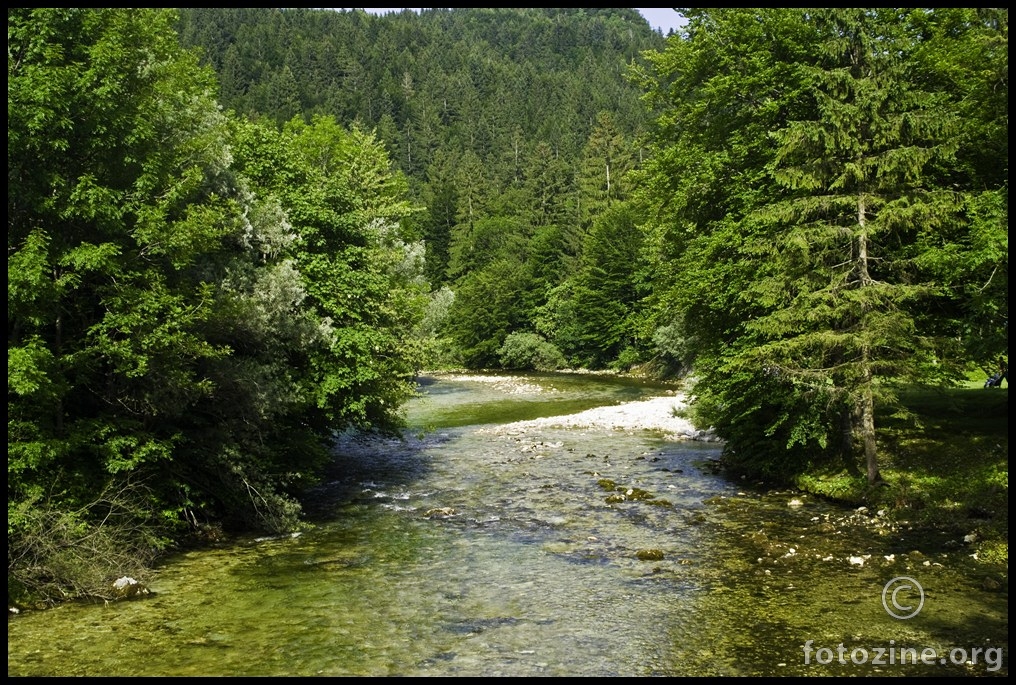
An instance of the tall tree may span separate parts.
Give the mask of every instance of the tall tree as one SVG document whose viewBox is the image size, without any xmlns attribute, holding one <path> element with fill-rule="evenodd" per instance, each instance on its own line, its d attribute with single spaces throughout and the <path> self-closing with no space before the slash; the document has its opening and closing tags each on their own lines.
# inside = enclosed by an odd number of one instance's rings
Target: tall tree
<svg viewBox="0 0 1016 685">
<path fill-rule="evenodd" d="M 624 352 L 629 361 L 634 361 L 633 353 L 639 342 L 636 322 L 642 293 L 638 281 L 643 235 L 636 223 L 633 211 L 623 202 L 598 217 L 584 243 L 578 270 L 569 282 L 570 298 L 558 316 L 558 326 L 555 341 L 563 351 L 584 366 L 601 368 L 614 361 Z"/>
<path fill-rule="evenodd" d="M 925 37 L 915 54 L 917 72 L 925 87 L 950 94 L 958 117 L 963 122 L 956 164 L 936 169 L 941 182 L 954 188 L 963 197 L 965 221 L 954 224 L 951 231 L 938 233 L 921 260 L 923 267 L 943 283 L 953 304 L 952 309 L 935 309 L 942 330 L 963 340 L 969 357 L 995 372 L 999 358 L 1007 355 L 1008 291 L 1008 9 L 974 8 L 944 8 L 913 13 L 911 19 Z"/>
<path fill-rule="evenodd" d="M 241 126 L 243 145 L 237 145 L 237 167 L 263 195 L 279 199 L 297 238 L 291 253 L 306 293 L 305 306 L 323 335 L 305 354 L 297 381 L 314 400 L 303 418 L 324 431 L 352 426 L 371 429 L 395 428 L 398 424 L 398 407 L 411 393 L 411 379 L 419 363 L 408 341 L 425 308 L 427 284 L 422 275 L 423 245 L 405 233 L 401 221 L 415 210 L 407 201 L 405 178 L 393 170 L 383 145 L 371 134 L 356 129 L 346 130 L 331 117 L 317 117 L 309 124 L 295 118 L 280 132 L 252 123 Z"/>
<path fill-rule="evenodd" d="M 456 223 L 458 197 L 455 180 L 455 158 L 442 151 L 436 154 L 428 169 L 426 182 L 423 188 L 422 197 L 427 210 L 422 229 L 426 247 L 426 270 L 429 281 L 435 289 L 446 282 L 449 263 L 449 249 L 453 227 Z"/>
<path fill-rule="evenodd" d="M 665 105 L 655 134 L 662 145 L 650 167 L 647 212 L 667 230 L 665 242 L 650 241 L 653 249 L 676 260 L 670 297 L 679 331 L 690 338 L 696 353 L 698 412 L 728 438 L 728 459 L 744 470 L 787 477 L 818 463 L 862 462 L 869 483 L 880 479 L 873 418 L 876 399 L 892 404 L 894 383 L 953 378 L 957 352 L 921 312 L 944 303 L 920 262 L 935 238 L 963 224 L 957 195 L 941 181 L 959 144 L 955 113 L 945 92 L 924 89 L 914 56 L 922 42 L 911 13 L 903 10 L 691 10 L 687 39 L 674 40 L 654 62 L 661 79 L 648 91 L 650 102 Z"/>
<path fill-rule="evenodd" d="M 21 568 L 64 581 L 74 546 L 44 542 L 77 533 L 97 546 L 81 547 L 80 568 L 142 559 L 165 520 L 177 520 L 187 497 L 174 479 L 154 477 L 169 470 L 175 451 L 191 437 L 184 428 L 195 404 L 213 392 L 204 371 L 229 351 L 207 340 L 206 331 L 216 318 L 214 277 L 229 259 L 242 225 L 229 174 L 226 124 L 214 100 L 214 76 L 178 45 L 171 11 L 43 8 L 9 10 L 8 146 L 9 551 Z"/>
<path fill-rule="evenodd" d="M 924 238 L 957 221 L 957 198 L 951 190 L 935 187 L 930 165 L 950 162 L 958 146 L 957 126 L 946 95 L 926 92 L 915 81 L 912 57 L 917 39 L 905 13 L 898 10 L 849 9 L 817 12 L 811 16 L 823 33 L 822 60 L 803 69 L 816 97 L 817 118 L 793 121 L 776 133 L 779 149 L 772 168 L 776 179 L 791 192 L 785 200 L 767 205 L 761 214 L 779 230 L 775 242 L 778 271 L 753 287 L 769 310 L 747 325 L 762 334 L 766 342 L 745 353 L 741 361 L 785 374 L 806 388 L 832 386 L 834 402 L 842 400 L 852 431 L 862 443 L 868 482 L 880 480 L 875 433 L 875 398 L 893 402 L 892 382 L 919 382 L 956 373 L 953 350 L 918 325 L 917 308 L 932 299 L 934 284 L 922 282 L 914 262 Z"/>
<path fill-rule="evenodd" d="M 481 267 L 470 271 L 456 283 L 454 299 L 446 326 L 449 334 L 456 343 L 461 353 L 463 363 L 470 368 L 495 367 L 499 362 L 498 351 L 510 333 L 528 329 L 528 314 L 525 296 L 529 281 L 529 275 L 519 254 L 506 251 Z"/>
<path fill-rule="evenodd" d="M 577 177 L 579 196 L 580 219 L 584 230 L 588 230 L 594 218 L 628 197 L 625 176 L 635 165 L 633 150 L 623 134 L 618 128 L 613 115 L 608 111 L 597 112 L 595 124 L 590 133 L 584 149 Z"/>
<path fill-rule="evenodd" d="M 539 225 L 570 225 L 576 222 L 572 206 L 574 202 L 573 183 L 573 174 L 568 166 L 557 156 L 545 141 L 535 144 L 531 153 L 527 157 L 524 178 L 524 183 L 533 199 L 534 221 Z"/>
<path fill-rule="evenodd" d="M 760 368 L 742 367 L 734 371 L 723 366 L 732 350 L 753 345 L 743 325 L 757 314 L 759 304 L 745 297 L 745 287 L 771 266 L 754 251 L 757 227 L 743 220 L 764 199 L 778 196 L 779 189 L 765 167 L 774 155 L 769 133 L 782 127 L 793 113 L 807 110 L 804 83 L 794 64 L 813 59 L 816 32 L 794 9 L 688 9 L 688 34 L 671 38 L 665 51 L 648 55 L 650 69 L 633 71 L 633 77 L 644 87 L 646 104 L 658 115 L 650 134 L 652 154 L 638 172 L 632 195 L 647 225 L 644 258 L 654 271 L 653 316 L 657 337 L 671 339 L 669 347 L 683 356 L 682 365 L 693 368 L 697 380 L 694 409 L 703 425 L 713 425 L 730 447 L 724 456 L 730 466 L 763 477 L 785 477 L 798 472 L 816 458 L 817 442 L 827 438 L 825 424 L 811 412 L 805 412 Z"/>
<path fill-rule="evenodd" d="M 171 10 L 43 9 L 9 11 L 8 410 L 8 504 L 9 588 L 22 584 L 44 593 L 99 592 L 113 574 L 137 573 L 167 541 L 212 523 L 279 532 L 300 524 L 297 496 L 317 476 L 335 432 L 345 427 L 390 428 L 399 424 L 398 405 L 410 395 L 419 345 L 413 335 L 426 303 L 422 247 L 401 223 L 412 212 L 406 183 L 373 135 L 340 127 L 332 120 L 294 121 L 283 131 L 271 125 L 229 120 L 214 101 L 214 75 L 178 46 Z"/>
</svg>

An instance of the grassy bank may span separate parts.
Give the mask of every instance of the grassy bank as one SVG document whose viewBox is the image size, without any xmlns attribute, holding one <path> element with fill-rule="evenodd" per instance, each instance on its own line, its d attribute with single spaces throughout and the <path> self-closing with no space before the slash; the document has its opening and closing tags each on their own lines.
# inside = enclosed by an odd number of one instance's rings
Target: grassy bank
<svg viewBox="0 0 1016 685">
<path fill-rule="evenodd" d="M 973 555 L 984 563 L 1008 568 L 1008 388 L 983 388 L 984 379 L 978 376 L 960 388 L 910 391 L 900 397 L 911 416 L 895 414 L 878 416 L 878 446 L 881 469 L 886 485 L 870 489 L 860 476 L 843 474 L 838 476 L 800 478 L 799 487 L 812 493 L 884 509 L 897 520 L 905 519 L 914 526 L 917 534 L 938 538 L 944 543 L 963 539 Z"/>
</svg>

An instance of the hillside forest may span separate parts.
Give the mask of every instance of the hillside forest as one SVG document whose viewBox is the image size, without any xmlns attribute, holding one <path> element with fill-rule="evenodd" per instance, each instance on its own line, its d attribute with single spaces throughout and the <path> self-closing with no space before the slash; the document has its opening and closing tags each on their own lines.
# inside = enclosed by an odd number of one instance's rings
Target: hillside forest
<svg viewBox="0 0 1016 685">
<path fill-rule="evenodd" d="M 360 10 L 215 8 L 147 9 L 14 8 L 8 10 L 8 499 L 9 597 L 89 594 L 183 542 L 232 530 L 289 531 L 301 525 L 300 495 L 322 474 L 335 433 L 350 430 L 395 432 L 421 369 L 602 369 L 684 379 L 694 391 L 693 418 L 723 437 L 730 471 L 779 483 L 805 472 L 844 469 L 875 485 L 880 479 L 874 407 L 895 407 L 901 387 L 955 384 L 974 366 L 991 373 L 1007 355 L 1008 175 L 1007 10 L 963 8 L 686 8 L 683 32 L 663 37 L 633 9 L 427 9 L 372 16 Z"/>
</svg>

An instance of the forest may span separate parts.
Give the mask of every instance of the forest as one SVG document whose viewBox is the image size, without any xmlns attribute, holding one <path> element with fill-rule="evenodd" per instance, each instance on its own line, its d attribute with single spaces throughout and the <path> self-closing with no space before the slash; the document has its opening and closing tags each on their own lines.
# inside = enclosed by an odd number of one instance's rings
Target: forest
<svg viewBox="0 0 1016 685">
<path fill-rule="evenodd" d="M 633 9 L 428 9 L 372 17 L 361 10 L 9 8 L 8 125 L 8 493 L 9 597 L 89 594 L 177 545 L 234 530 L 288 531 L 301 525 L 300 495 L 321 473 L 336 433 L 349 430 L 399 432 L 400 412 L 423 368 L 602 369 L 686 380 L 694 390 L 693 417 L 722 436 L 730 472 L 786 482 L 803 473 L 846 469 L 873 486 L 881 480 L 875 407 L 896 407 L 902 388 L 956 384 L 974 367 L 991 373 L 1007 357 L 1008 141 L 1007 10 L 964 8 L 686 8 L 684 31 L 664 38 Z"/>
</svg>

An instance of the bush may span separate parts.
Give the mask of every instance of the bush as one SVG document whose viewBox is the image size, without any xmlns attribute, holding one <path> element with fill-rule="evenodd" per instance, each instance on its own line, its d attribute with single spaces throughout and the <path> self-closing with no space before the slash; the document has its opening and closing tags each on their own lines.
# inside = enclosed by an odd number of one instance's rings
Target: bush
<svg viewBox="0 0 1016 685">
<path fill-rule="evenodd" d="M 548 342 L 538 334 L 517 332 L 508 335 L 498 352 L 499 359 L 503 368 L 509 369 L 549 371 L 560 369 L 565 366 L 564 356 L 556 346 Z"/>
<path fill-rule="evenodd" d="M 108 487 L 96 500 L 73 511 L 59 504 L 39 499 L 12 504 L 9 499 L 8 572 L 8 605 L 35 606 L 70 598 L 89 598 L 112 599 L 112 581 L 123 576 L 144 578 L 156 558 L 167 547 L 168 539 L 159 536 L 159 525 L 152 520 L 155 514 L 146 510 L 152 493 L 143 486 L 127 481 Z"/>
<path fill-rule="evenodd" d="M 683 327 L 680 322 L 674 322 L 668 325 L 657 328 L 652 337 L 654 347 L 663 362 L 670 371 L 682 374 L 689 373 L 694 356 L 689 340 L 685 337 Z"/>
<path fill-rule="evenodd" d="M 629 370 L 641 361 L 641 356 L 636 348 L 627 347 L 619 353 L 617 359 L 610 365 L 613 369 L 624 372 Z"/>
</svg>

